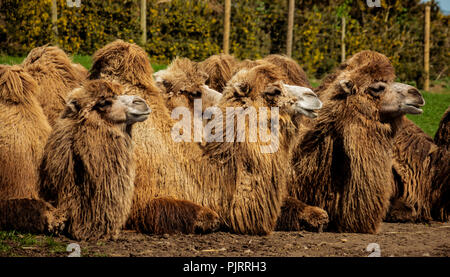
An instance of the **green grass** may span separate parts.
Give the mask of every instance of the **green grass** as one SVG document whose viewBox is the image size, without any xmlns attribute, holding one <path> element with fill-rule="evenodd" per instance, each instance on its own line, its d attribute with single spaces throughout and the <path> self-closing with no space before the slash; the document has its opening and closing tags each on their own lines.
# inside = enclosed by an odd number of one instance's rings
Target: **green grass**
<svg viewBox="0 0 450 277">
<path fill-rule="evenodd" d="M 0 64 L 8 64 L 10 65 L 19 64 L 23 61 L 24 57 L 20 57 L 6 56 L 0 56 Z"/>
<path fill-rule="evenodd" d="M 75 55 L 72 57 L 72 61 L 76 63 L 78 63 L 84 66 L 85 68 L 90 69 L 92 65 L 92 58 L 89 56 Z"/>
<path fill-rule="evenodd" d="M 22 234 L 15 231 L 0 231 L 0 242 L 5 241 L 12 241 L 20 245 L 21 246 L 29 246 L 34 245 L 38 242 L 35 236 L 31 234 Z"/>
<path fill-rule="evenodd" d="M 9 256 L 13 256 L 20 255 L 20 249 L 41 249 L 38 251 L 44 251 L 52 254 L 59 253 L 66 253 L 66 244 L 61 242 L 56 241 L 52 236 L 37 236 L 32 234 L 26 233 L 20 233 L 16 231 L 0 231 L 0 254 L 5 254 Z"/>
<path fill-rule="evenodd" d="M 49 250 L 49 251 L 53 253 L 57 253 L 66 252 L 66 245 L 59 242 L 55 241 L 53 237 L 45 237 L 43 242 L 41 242 L 41 244 L 46 246 Z"/>
<path fill-rule="evenodd" d="M 445 93 L 439 94 L 431 93 L 422 91 L 425 101 L 425 105 L 423 108 L 423 114 L 419 115 L 407 115 L 407 117 L 413 121 L 425 131 L 429 135 L 433 137 L 437 130 L 440 121 L 445 111 L 450 105 L 450 90 Z"/>
</svg>

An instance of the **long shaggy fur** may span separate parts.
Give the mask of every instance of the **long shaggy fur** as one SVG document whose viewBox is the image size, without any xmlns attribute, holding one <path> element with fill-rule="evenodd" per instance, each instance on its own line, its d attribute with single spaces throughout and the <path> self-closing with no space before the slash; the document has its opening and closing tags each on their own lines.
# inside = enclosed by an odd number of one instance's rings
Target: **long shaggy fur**
<svg viewBox="0 0 450 277">
<path fill-rule="evenodd" d="M 178 230 L 188 232 L 192 231 L 193 227 L 188 225 L 202 226 L 201 230 L 214 230 L 219 218 L 222 227 L 226 227 L 233 232 L 251 234 L 266 234 L 274 229 L 285 193 L 286 169 L 283 163 L 281 151 L 287 151 L 286 144 L 296 131 L 288 116 L 280 114 L 280 151 L 272 154 L 260 154 L 260 143 L 228 143 L 224 142 L 208 143 L 205 149 L 200 149 L 197 143 L 177 143 L 172 140 L 170 132 L 174 123 L 170 118 L 169 113 L 159 92 L 153 84 L 153 80 L 136 78 L 137 83 L 125 76 L 151 76 L 151 68 L 146 54 L 139 46 L 121 41 L 115 41 L 97 52 L 94 56 L 94 63 L 90 78 L 101 78 L 118 81 L 124 86 L 127 93 L 133 92 L 146 99 L 153 111 L 148 120 L 135 128 L 133 136 L 136 141 L 136 157 L 137 165 L 134 202 L 128 226 L 144 232 L 170 233 Z M 264 105 L 260 95 L 267 84 L 278 79 L 283 73 L 270 63 L 237 77 L 233 83 L 225 89 L 223 101 L 219 107 L 229 106 Z M 137 60 L 141 61 L 141 65 L 128 66 Z M 122 69 L 127 68 L 129 72 Z"/>
<path fill-rule="evenodd" d="M 206 84 L 210 87 L 219 92 L 223 91 L 228 81 L 232 78 L 234 70 L 238 63 L 234 56 L 221 53 L 223 54 L 214 55 L 199 63 L 199 67 L 208 75 L 208 79 L 206 80 Z"/>
<path fill-rule="evenodd" d="M 58 47 L 46 45 L 32 49 L 22 64 L 24 68 L 37 82 L 39 87 L 39 91 L 36 96 L 43 109 L 45 115 L 46 115 L 51 126 L 53 126 L 56 120 L 65 107 L 65 101 L 69 92 L 80 86 L 87 76 L 87 70 L 79 64 L 72 63 L 66 53 Z"/>
<path fill-rule="evenodd" d="M 330 218 L 329 229 L 341 232 L 353 232 L 376 233 L 389 207 L 389 200 L 393 189 L 392 162 L 392 138 L 394 130 L 393 124 L 380 122 L 380 117 L 375 99 L 366 94 L 365 89 L 373 82 L 382 80 L 386 82 L 393 81 L 395 77 L 393 68 L 386 56 L 370 51 L 364 51 L 357 54 L 340 67 L 336 73 L 327 78 L 318 93 L 323 100 L 324 104 L 311 130 L 305 133 L 302 139 L 295 148 L 294 157 L 295 181 L 290 188 L 290 195 L 308 204 L 318 206 L 326 210 Z M 355 90 L 353 94 L 348 95 L 340 89 L 339 80 L 343 78 L 349 79 L 353 82 Z"/>
<path fill-rule="evenodd" d="M 235 67 L 233 71 L 233 75 L 240 71 L 240 70 L 247 69 L 247 70 L 259 65 L 261 65 L 265 62 L 261 60 L 254 60 L 246 59 L 239 62 L 238 63 Z"/>
<path fill-rule="evenodd" d="M 434 141 L 438 146 L 443 147 L 450 151 L 450 105 L 445 112 L 441 120 L 437 131 L 434 138 Z"/>
<path fill-rule="evenodd" d="M 166 99 L 167 106 L 170 111 L 177 107 L 183 106 L 184 107 L 191 107 L 193 110 L 193 100 L 201 97 L 203 88 L 202 87 L 205 83 L 208 77 L 206 73 L 200 69 L 198 63 L 192 61 L 187 58 L 181 58 L 177 57 L 167 68 L 161 72 L 158 72 L 158 79 L 162 80 L 159 85 L 164 99 Z"/>
<path fill-rule="evenodd" d="M 57 121 L 46 145 L 40 172 L 40 195 L 63 213 L 67 219 L 65 232 L 71 237 L 78 240 L 104 238 L 115 238 L 126 221 L 131 207 L 134 188 L 134 165 L 132 143 L 129 131 L 121 124 L 114 124 L 104 119 L 100 112 L 96 108 L 97 102 L 107 99 L 112 99 L 117 95 L 122 94 L 122 89 L 120 85 L 102 81 L 87 82 L 84 87 L 76 90 L 71 94 L 69 103 L 61 118 Z"/>
<path fill-rule="evenodd" d="M 38 178 L 37 171 L 43 152 L 44 146 L 51 130 L 43 111 L 36 99 L 38 88 L 34 79 L 22 69 L 17 66 L 0 66 L 0 177 L 0 199 L 23 198 L 37 198 L 37 184 Z"/>
<path fill-rule="evenodd" d="M 54 214 L 55 210 L 52 206 L 39 199 L 37 187 L 38 181 L 38 169 L 43 153 L 44 146 L 51 131 L 50 127 L 40 105 L 36 99 L 38 88 L 34 79 L 20 67 L 0 65 L 0 200 L 0 229 L 11 229 L 25 232 L 40 233 L 53 231 L 57 228 L 59 221 Z"/>
<path fill-rule="evenodd" d="M 450 181 L 450 154 L 444 146 L 439 147 L 434 143 L 432 139 L 410 120 L 403 116 L 402 121 L 402 126 L 396 134 L 394 142 L 394 161 L 393 166 L 395 181 L 395 192 L 391 201 L 391 207 L 386 219 L 387 221 L 396 222 L 425 222 L 433 220 L 447 221 L 449 212 L 449 201 L 447 193 Z"/>
<path fill-rule="evenodd" d="M 298 64 L 295 60 L 286 56 L 276 54 L 272 54 L 265 57 L 263 60 L 265 60 L 280 67 L 284 71 L 288 78 L 288 84 L 301 86 L 306 87 L 312 89 L 306 74 L 302 68 Z"/>
</svg>

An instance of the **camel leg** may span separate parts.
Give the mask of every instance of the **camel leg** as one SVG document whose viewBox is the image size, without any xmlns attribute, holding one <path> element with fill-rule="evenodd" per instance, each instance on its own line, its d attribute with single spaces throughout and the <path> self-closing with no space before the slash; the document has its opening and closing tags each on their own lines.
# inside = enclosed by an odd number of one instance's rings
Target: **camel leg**
<svg viewBox="0 0 450 277">
<path fill-rule="evenodd" d="M 389 210 L 386 216 L 385 221 L 390 222 L 415 222 L 417 218 L 417 215 L 416 210 L 413 206 L 409 205 L 403 201 L 398 199 L 394 199 L 393 202 L 391 199 L 391 202 Z"/>
<path fill-rule="evenodd" d="M 216 231 L 219 227 L 219 216 L 212 210 L 189 201 L 183 200 L 179 200 L 167 197 L 158 198 L 152 199 L 143 212 L 138 220 L 132 219 L 128 226 L 141 232 L 148 233 L 162 234 L 169 233 L 206 233 Z"/>
<path fill-rule="evenodd" d="M 7 200 L 0 200 L 0 230 L 14 230 L 22 232 L 35 233 L 58 233 L 63 230 L 64 222 L 64 216 L 51 205 L 43 200 L 33 199 L 9 199 Z"/>
<path fill-rule="evenodd" d="M 322 231 L 323 226 L 329 222 L 328 215 L 326 211 L 318 207 L 306 205 L 306 204 L 292 197 L 287 197 L 284 201 L 281 211 L 280 215 L 278 218 L 277 223 L 276 230 L 281 231 L 298 231 L 303 229 L 310 230 L 318 231 Z"/>
</svg>

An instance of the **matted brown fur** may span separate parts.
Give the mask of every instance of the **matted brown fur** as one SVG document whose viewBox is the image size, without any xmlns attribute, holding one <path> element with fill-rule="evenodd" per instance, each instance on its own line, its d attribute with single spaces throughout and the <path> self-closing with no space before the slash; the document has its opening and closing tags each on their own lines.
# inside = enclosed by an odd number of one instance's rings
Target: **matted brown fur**
<svg viewBox="0 0 450 277">
<path fill-rule="evenodd" d="M 318 206 L 325 209 L 330 217 L 329 229 L 341 232 L 353 232 L 376 233 L 389 207 L 389 200 L 393 190 L 392 161 L 392 138 L 395 130 L 394 123 L 390 122 L 384 123 L 380 122 L 377 100 L 366 93 L 366 89 L 371 84 L 377 81 L 391 82 L 395 79 L 394 69 L 388 59 L 384 55 L 370 51 L 362 51 L 351 58 L 339 68 L 336 73 L 325 79 L 318 93 L 324 104 L 311 130 L 306 132 L 298 145 L 294 149 L 294 167 L 296 175 L 295 183 L 290 188 L 290 194 L 308 204 Z M 340 89 L 339 82 L 344 78 L 350 80 L 354 84 L 352 92 L 348 94 Z"/>
<path fill-rule="evenodd" d="M 39 91 L 36 96 L 43 109 L 45 115 L 46 115 L 51 126 L 53 126 L 56 120 L 64 109 L 66 97 L 70 91 L 80 86 L 87 76 L 87 70 L 78 64 L 73 64 L 65 52 L 56 46 L 46 45 L 32 49 L 22 64 L 24 68 L 37 82 L 39 87 Z"/>
<path fill-rule="evenodd" d="M 247 69 L 247 70 L 259 65 L 260 65 L 265 62 L 261 60 L 254 60 L 246 59 L 241 61 L 235 66 L 232 76 L 238 72 L 243 69 Z"/>
<path fill-rule="evenodd" d="M 54 208 L 50 205 L 38 199 L 38 169 L 43 153 L 45 143 L 51 131 L 50 127 L 39 103 L 36 99 L 38 88 L 34 79 L 19 66 L 10 66 L 0 65 L 0 200 L 0 228 L 25 232 L 40 233 L 53 230 L 55 221 L 53 214 Z"/>
<path fill-rule="evenodd" d="M 0 188 L 0 199 L 23 198 L 37 198 L 38 168 L 46 141 L 51 131 L 49 124 L 36 98 L 38 91 L 38 87 L 36 82 L 31 76 L 18 66 L 7 66 L 1 65 L 0 70 Z"/>
<path fill-rule="evenodd" d="M 386 219 L 387 221 L 396 222 L 425 222 L 433 219 L 443 221 L 448 220 L 447 216 L 449 212 L 448 208 L 449 204 L 444 195 L 450 181 L 450 154 L 444 147 L 440 148 L 433 142 L 432 138 L 425 133 L 415 124 L 410 120 L 403 116 L 401 126 L 395 136 L 394 145 L 394 160 L 393 167 L 396 187 L 391 202 L 391 207 Z"/>
<path fill-rule="evenodd" d="M 234 56 L 222 53 L 220 54 L 211 56 L 205 60 L 199 63 L 199 67 L 208 74 L 208 78 L 205 83 L 211 88 L 219 92 L 223 91 L 228 81 L 232 78 L 234 70 L 238 63 L 238 62 Z"/>
<path fill-rule="evenodd" d="M 98 80 L 85 83 L 84 87 L 77 89 L 71 93 L 69 102 L 61 117 L 56 123 L 46 146 L 40 172 L 40 195 L 64 214 L 67 219 L 65 232 L 71 237 L 78 240 L 104 238 L 115 238 L 125 223 L 131 207 L 134 188 L 134 165 L 132 143 L 130 135 L 130 130 L 126 130 L 125 123 L 114 123 L 107 119 L 107 113 L 116 111 L 102 110 L 98 106 L 105 101 L 116 101 L 115 96 L 122 94 L 122 87 L 118 84 Z"/>
<path fill-rule="evenodd" d="M 175 108 L 181 106 L 188 107 L 193 109 L 194 104 L 193 103 L 194 99 L 199 99 L 202 95 L 202 91 L 208 76 L 204 71 L 200 69 L 198 63 L 187 58 L 176 57 L 172 62 L 163 72 L 159 77 L 163 80 L 160 87 L 163 96 L 166 101 L 169 111 L 171 111 Z"/>
<path fill-rule="evenodd" d="M 261 143 L 231 143 L 221 142 L 209 143 L 202 151 L 196 143 L 175 143 L 171 137 L 171 128 L 174 124 L 159 92 L 153 84 L 153 80 L 136 78 L 137 83 L 125 76 L 151 76 L 151 68 L 146 54 L 138 45 L 116 41 L 100 49 L 94 56 L 94 63 L 90 78 L 101 78 L 118 81 L 123 84 L 127 93 L 133 92 L 146 99 L 153 111 L 148 120 L 134 129 L 133 136 L 136 142 L 136 154 L 137 165 L 134 203 L 127 226 L 145 232 L 170 233 L 176 231 L 192 232 L 193 228 L 189 225 L 202 226 L 199 230 L 214 230 L 217 226 L 216 222 L 219 218 L 222 226 L 233 232 L 251 234 L 267 234 L 273 230 L 279 213 L 284 195 L 287 170 L 282 159 L 289 139 L 296 132 L 288 115 L 280 114 L 280 151 L 272 154 L 261 154 L 260 149 Z M 257 107 L 266 104 L 261 95 L 268 83 L 277 81 L 283 74 L 276 66 L 267 64 L 236 77 L 234 85 L 227 86 L 224 93 L 224 100 L 220 105 L 243 107 L 243 103 Z M 138 66 L 131 67 L 127 65 L 133 62 L 129 56 L 143 63 Z M 120 64 L 128 68 L 130 72 L 125 71 L 115 64 Z"/>
<path fill-rule="evenodd" d="M 450 151 L 450 106 L 449 106 L 442 117 L 437 131 L 434 138 L 434 141 L 438 146 L 443 147 Z"/>
<path fill-rule="evenodd" d="M 273 54 L 267 56 L 263 59 L 278 66 L 283 69 L 289 80 L 288 84 L 300 86 L 305 87 L 312 89 L 306 74 L 304 71 L 296 61 L 284 55 Z"/>
</svg>

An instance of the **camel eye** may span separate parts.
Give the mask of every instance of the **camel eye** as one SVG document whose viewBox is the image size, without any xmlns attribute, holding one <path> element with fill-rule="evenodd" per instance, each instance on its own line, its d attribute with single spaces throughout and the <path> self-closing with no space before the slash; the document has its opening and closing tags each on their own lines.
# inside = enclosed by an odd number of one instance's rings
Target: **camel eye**
<svg viewBox="0 0 450 277">
<path fill-rule="evenodd" d="M 192 95 L 194 98 L 197 98 L 201 97 L 202 93 L 199 91 L 195 91 L 197 92 L 193 92 Z"/>
<path fill-rule="evenodd" d="M 112 105 L 114 103 L 111 100 L 107 99 L 103 99 L 98 102 L 97 101 L 96 107 L 100 109 L 103 109 L 107 107 Z"/>
<path fill-rule="evenodd" d="M 269 90 L 266 93 L 266 95 L 273 97 L 276 96 L 281 95 L 281 90 L 277 88 L 273 88 Z"/>
<path fill-rule="evenodd" d="M 375 84 L 374 84 L 369 87 L 369 91 L 372 95 L 377 96 L 378 96 L 385 91 L 386 87 L 386 85 L 382 83 L 377 83 Z"/>
</svg>

